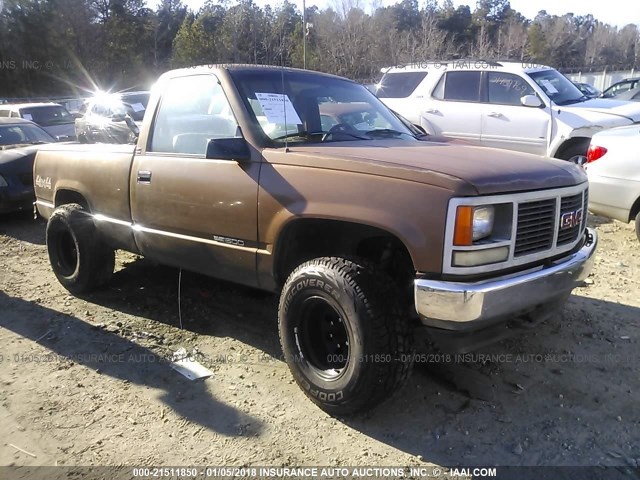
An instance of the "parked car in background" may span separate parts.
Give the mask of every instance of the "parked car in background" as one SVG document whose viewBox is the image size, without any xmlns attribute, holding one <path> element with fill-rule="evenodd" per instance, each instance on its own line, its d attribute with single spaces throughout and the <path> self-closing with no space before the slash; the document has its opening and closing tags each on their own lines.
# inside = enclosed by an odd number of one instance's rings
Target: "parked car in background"
<svg viewBox="0 0 640 480">
<path fill-rule="evenodd" d="M 427 63 L 387 68 L 378 86 L 377 96 L 393 110 L 425 129 L 427 133 L 468 140 L 487 146 L 515 150 L 584 163 L 590 139 L 595 132 L 608 128 L 627 125 L 640 121 L 640 105 L 620 101 L 588 98 L 577 89 L 570 80 L 554 69 L 543 65 L 529 65 L 518 62 L 495 62 L 464 60 L 449 62 Z"/>
<path fill-rule="evenodd" d="M 590 183 L 589 210 L 596 214 L 616 219 L 626 223 L 635 220 L 635 230 L 640 241 L 640 125 L 634 125 L 607 130 L 594 135 L 588 151 L 586 169 Z"/>
<path fill-rule="evenodd" d="M 54 138 L 37 125 L 30 121 L 16 118 L 0 118 L 0 214 L 20 210 L 29 210 L 33 209 L 34 194 L 33 175 L 32 171 L 35 154 L 37 149 L 34 145 L 56 142 Z"/>
<path fill-rule="evenodd" d="M 81 98 L 73 98 L 71 99 L 66 99 L 57 102 L 66 108 L 71 114 L 75 119 L 82 115 L 87 99 Z"/>
<path fill-rule="evenodd" d="M 636 78 L 632 78 L 623 80 L 615 83 L 603 91 L 602 96 L 604 98 L 616 98 L 621 94 L 637 87 L 640 86 L 640 77 Z"/>
<path fill-rule="evenodd" d="M 591 98 L 595 98 L 599 97 L 602 93 L 601 91 L 591 85 L 587 83 L 581 82 L 572 82 L 586 97 Z"/>
<path fill-rule="evenodd" d="M 9 104 L 0 106 L 0 117 L 20 118 L 31 121 L 37 124 L 55 138 L 59 140 L 75 140 L 75 118 L 61 105 L 54 103 L 24 103 L 22 104 Z"/>
<path fill-rule="evenodd" d="M 633 101 L 637 102 L 640 101 L 640 84 L 636 87 L 626 91 L 619 94 L 614 97 L 616 100 Z"/>
<path fill-rule="evenodd" d="M 99 95 L 88 100 L 84 114 L 75 120 L 75 130 L 78 140 L 83 143 L 120 143 L 125 144 L 135 142 L 149 99 L 150 93 L 146 91 Z"/>
</svg>

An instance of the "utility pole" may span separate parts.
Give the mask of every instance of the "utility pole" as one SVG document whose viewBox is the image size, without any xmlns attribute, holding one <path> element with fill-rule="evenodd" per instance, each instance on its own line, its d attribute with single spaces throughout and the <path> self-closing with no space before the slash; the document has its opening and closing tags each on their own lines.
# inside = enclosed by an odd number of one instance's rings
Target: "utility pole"
<svg viewBox="0 0 640 480">
<path fill-rule="evenodd" d="M 306 38 L 307 34 L 306 11 L 306 0 L 302 0 L 302 5 L 303 29 L 302 31 L 303 35 L 303 68 L 306 69 Z"/>
</svg>

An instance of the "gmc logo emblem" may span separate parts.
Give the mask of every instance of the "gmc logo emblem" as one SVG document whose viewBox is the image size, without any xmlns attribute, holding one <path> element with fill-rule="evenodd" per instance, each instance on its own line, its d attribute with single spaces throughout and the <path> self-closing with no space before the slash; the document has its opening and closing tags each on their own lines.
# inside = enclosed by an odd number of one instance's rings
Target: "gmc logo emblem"
<svg viewBox="0 0 640 480">
<path fill-rule="evenodd" d="M 561 217 L 560 222 L 560 229 L 562 230 L 574 227 L 580 225 L 583 219 L 583 209 L 581 208 L 571 212 L 564 213 Z"/>
</svg>

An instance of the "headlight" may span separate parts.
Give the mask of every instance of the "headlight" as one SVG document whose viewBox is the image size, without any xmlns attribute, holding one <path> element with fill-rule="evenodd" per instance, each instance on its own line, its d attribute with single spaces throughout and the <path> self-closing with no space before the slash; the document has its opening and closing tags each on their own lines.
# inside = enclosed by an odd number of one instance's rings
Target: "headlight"
<svg viewBox="0 0 640 480">
<path fill-rule="evenodd" d="M 4 178 L 4 177 L 0 175 L 0 187 L 7 187 L 8 185 L 8 184 Z"/>
<path fill-rule="evenodd" d="M 495 215 L 495 206 L 458 206 L 456 212 L 454 236 L 454 245 L 459 246 L 471 246 L 473 242 L 490 236 L 493 230 Z"/>
<path fill-rule="evenodd" d="M 475 241 L 487 237 L 492 233 L 493 229 L 495 214 L 495 208 L 492 206 L 483 206 L 479 207 L 475 207 L 473 214 L 473 226 L 472 228 L 473 232 L 472 239 Z"/>
</svg>

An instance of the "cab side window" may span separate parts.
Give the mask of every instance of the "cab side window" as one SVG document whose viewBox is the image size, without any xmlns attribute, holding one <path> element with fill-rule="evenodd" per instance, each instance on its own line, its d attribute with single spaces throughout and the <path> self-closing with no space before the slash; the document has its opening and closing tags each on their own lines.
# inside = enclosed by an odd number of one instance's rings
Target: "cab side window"
<svg viewBox="0 0 640 480">
<path fill-rule="evenodd" d="M 494 72 L 488 72 L 488 97 L 489 103 L 507 105 L 522 105 L 520 100 L 522 96 L 534 94 L 532 87 L 522 78 L 513 74 Z"/>
<path fill-rule="evenodd" d="M 161 99 L 152 132 L 149 151 L 180 154 L 206 155 L 208 141 L 213 138 L 229 138 L 239 136 L 238 126 L 222 88 L 213 75 L 194 75 L 169 79 L 164 89 L 165 93 Z"/>
</svg>

